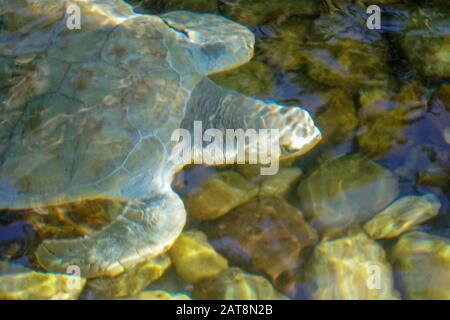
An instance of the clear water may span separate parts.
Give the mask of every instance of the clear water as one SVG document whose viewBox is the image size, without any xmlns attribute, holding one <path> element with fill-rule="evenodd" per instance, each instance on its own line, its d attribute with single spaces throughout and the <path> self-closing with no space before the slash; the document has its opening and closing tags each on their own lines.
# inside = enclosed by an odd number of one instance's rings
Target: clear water
<svg viewBox="0 0 450 320">
<path fill-rule="evenodd" d="M 130 0 L 139 13 L 158 13 L 181 9 L 218 14 L 247 25 L 256 35 L 255 57 L 249 65 L 212 77 L 216 82 L 255 97 L 293 106 L 299 105 L 310 111 L 324 133 L 324 141 L 312 151 L 298 159 L 291 166 L 302 168 L 305 177 L 326 161 L 352 154 L 362 155 L 394 173 L 399 179 L 400 196 L 431 193 L 438 197 L 441 207 L 437 216 L 420 225 L 417 229 L 446 239 L 450 239 L 450 213 L 449 202 L 450 170 L 450 90 L 441 89 L 450 84 L 450 8 L 445 1 L 385 1 L 392 4 L 382 5 L 381 30 L 367 30 L 365 7 L 351 1 L 299 1 L 291 0 L 265 1 L 184 1 Z M 0 256 L 10 261 L 32 266 L 30 259 L 39 240 L 31 223 L 18 218 L 15 213 L 5 212 L 0 215 Z M 173 185 L 177 192 L 186 197 L 216 171 L 226 171 L 230 168 L 215 169 L 197 166 L 188 168 L 179 174 Z M 237 259 L 231 250 L 239 250 L 233 239 L 212 238 L 211 243 L 228 259 L 231 266 L 238 266 L 247 272 L 269 277 L 247 260 Z M 192 294 L 196 288 L 177 277 L 172 267 L 152 288 Z M 284 294 L 293 299 L 312 298 L 304 290 L 304 280 L 301 275 L 304 266 L 300 264 L 292 271 L 299 274 L 298 283 L 289 283 Z M 215 222 L 200 223 L 194 219 L 189 219 L 187 229 L 196 228 L 210 234 Z M 394 268 L 394 287 L 405 297 L 404 291 Z M 398 239 L 379 242 L 387 252 Z M 302 252 L 305 262 L 312 251 L 312 247 Z M 295 190 L 287 201 L 296 206 Z M 415 31 L 408 43 L 403 37 Z M 278 288 L 281 292 L 285 286 L 278 284 Z M 438 39 L 429 42 L 426 37 Z M 359 199 L 348 199 L 350 203 Z"/>
</svg>

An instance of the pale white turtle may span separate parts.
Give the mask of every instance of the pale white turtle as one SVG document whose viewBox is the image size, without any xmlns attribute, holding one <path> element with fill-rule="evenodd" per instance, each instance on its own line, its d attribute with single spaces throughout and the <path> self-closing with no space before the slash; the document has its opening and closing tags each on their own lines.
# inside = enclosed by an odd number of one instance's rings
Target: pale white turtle
<svg viewBox="0 0 450 320">
<path fill-rule="evenodd" d="M 285 108 L 275 103 L 266 103 L 217 86 L 207 76 L 248 62 L 253 56 L 254 36 L 248 29 L 220 16 L 179 11 L 159 16 L 135 14 L 128 5 L 118 0 L 0 0 L 0 209 L 25 209 L 68 204 L 83 200 L 110 199 L 122 204 L 117 212 L 110 212 L 113 222 L 95 233 L 80 238 L 44 240 L 36 252 L 37 262 L 48 271 L 65 272 L 68 266 L 79 265 L 83 277 L 117 276 L 142 261 L 166 251 L 183 229 L 186 215 L 182 201 L 171 189 L 172 176 L 184 165 L 171 156 L 175 143 L 169 138 L 176 128 L 192 129 L 194 120 L 203 120 L 204 128 L 231 129 L 280 129 L 281 152 L 301 154 L 313 147 L 321 137 L 308 112 L 298 107 Z M 81 10 L 81 30 L 69 29 L 66 22 L 73 16 L 65 10 L 74 5 Z"/>
</svg>

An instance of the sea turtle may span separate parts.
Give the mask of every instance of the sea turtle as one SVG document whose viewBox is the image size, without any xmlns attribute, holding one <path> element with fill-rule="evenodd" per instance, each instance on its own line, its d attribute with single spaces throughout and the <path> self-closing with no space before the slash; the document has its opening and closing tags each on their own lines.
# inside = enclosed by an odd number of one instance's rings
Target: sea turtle
<svg viewBox="0 0 450 320">
<path fill-rule="evenodd" d="M 321 135 L 307 111 L 299 107 L 288 107 L 247 97 L 214 84 L 207 76 L 247 63 L 253 56 L 254 35 L 245 27 L 217 15 L 177 11 L 158 16 L 137 14 L 124 1 L 114 0 L 0 0 L 0 209 L 18 210 L 63 205 L 85 200 L 108 199 L 121 204 L 116 212 L 109 212 L 114 221 L 95 233 L 78 238 L 44 240 L 35 252 L 38 263 L 48 271 L 65 273 L 68 267 L 78 266 L 83 277 L 117 276 L 139 262 L 162 253 L 173 243 L 184 227 L 186 215 L 182 201 L 171 188 L 172 176 L 185 165 L 173 156 L 171 134 L 178 128 L 193 130 L 193 121 L 203 121 L 203 129 L 280 129 L 280 155 L 307 152 L 320 140 Z M 78 15 L 81 19 L 79 29 L 75 22 Z"/>
</svg>

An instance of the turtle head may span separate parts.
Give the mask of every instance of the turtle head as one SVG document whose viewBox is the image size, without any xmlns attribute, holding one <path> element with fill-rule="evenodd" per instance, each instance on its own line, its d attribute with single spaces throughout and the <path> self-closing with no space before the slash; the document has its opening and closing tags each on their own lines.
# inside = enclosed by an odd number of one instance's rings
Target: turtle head
<svg viewBox="0 0 450 320">
<path fill-rule="evenodd" d="M 207 75 L 223 71 L 237 67 L 248 62 L 253 56 L 255 38 L 252 32 L 247 28 L 221 16 L 212 14 L 202 14 L 186 11 L 175 11 L 160 16 L 164 21 L 172 30 L 178 34 L 180 41 L 186 48 L 190 59 L 200 73 Z"/>
</svg>

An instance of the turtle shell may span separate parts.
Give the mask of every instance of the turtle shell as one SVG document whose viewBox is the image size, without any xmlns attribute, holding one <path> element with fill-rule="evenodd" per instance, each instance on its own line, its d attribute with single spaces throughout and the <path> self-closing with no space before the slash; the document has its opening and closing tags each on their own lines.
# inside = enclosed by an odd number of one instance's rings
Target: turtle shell
<svg viewBox="0 0 450 320">
<path fill-rule="evenodd" d="M 169 186 L 173 171 L 167 160 L 171 132 L 180 126 L 189 92 L 189 83 L 200 77 L 174 44 L 178 35 L 160 17 L 134 14 L 122 1 L 89 1 L 79 2 L 83 24 L 81 30 L 69 30 L 66 25 L 66 6 L 65 2 L 24 0 L 16 3 L 1 2 L 0 9 L 3 26 L 0 33 L 0 61 L 0 208 L 17 209 L 53 205 L 86 199 L 107 198 L 127 199 L 138 198 Z"/>
</svg>

